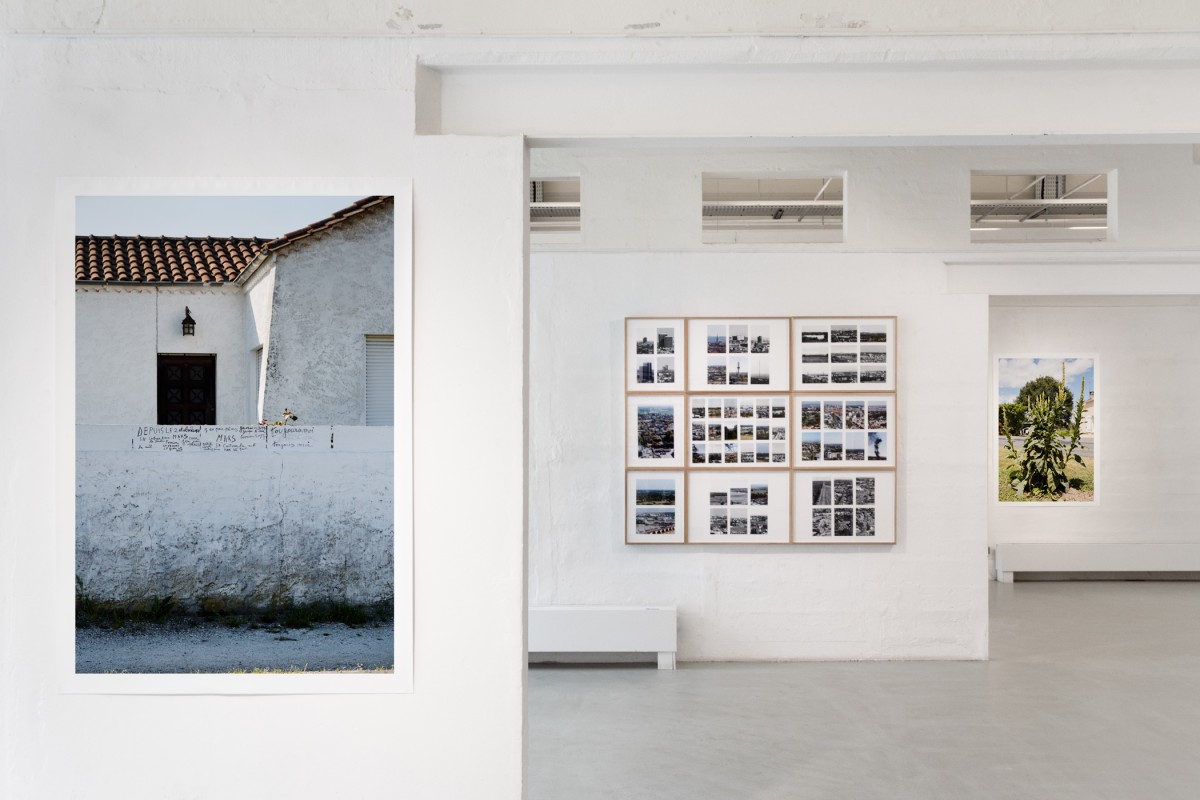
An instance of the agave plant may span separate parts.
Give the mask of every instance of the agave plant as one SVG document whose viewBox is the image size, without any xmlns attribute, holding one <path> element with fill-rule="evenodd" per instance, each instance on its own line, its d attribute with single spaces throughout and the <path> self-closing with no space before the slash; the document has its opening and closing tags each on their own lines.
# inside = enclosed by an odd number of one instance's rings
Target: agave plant
<svg viewBox="0 0 1200 800">
<path fill-rule="evenodd" d="M 1086 387 L 1082 384 L 1078 402 L 1072 415 L 1066 442 L 1059 436 L 1059 426 L 1070 404 L 1069 396 L 1065 388 L 1065 361 L 1058 390 L 1054 397 L 1044 396 L 1030 400 L 1025 411 L 1025 421 L 1028 425 L 1023 449 L 1018 449 L 1013 442 L 1006 409 L 1001 407 L 1006 442 L 1005 449 L 1014 462 L 1008 471 L 1008 477 L 1019 498 L 1027 495 L 1057 499 L 1069 488 L 1067 466 L 1072 461 L 1082 465 L 1082 457 L 1075 452 L 1080 443 L 1082 414 Z"/>
</svg>

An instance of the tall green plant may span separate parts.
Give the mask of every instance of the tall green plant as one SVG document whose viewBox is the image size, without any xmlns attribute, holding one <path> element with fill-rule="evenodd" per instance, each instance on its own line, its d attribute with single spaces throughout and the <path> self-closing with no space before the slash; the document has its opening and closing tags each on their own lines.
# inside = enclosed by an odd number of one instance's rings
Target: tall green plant
<svg viewBox="0 0 1200 800">
<path fill-rule="evenodd" d="M 1025 422 L 1028 427 L 1023 449 L 1017 449 L 1012 438 L 1007 411 L 1001 406 L 1003 428 L 1006 439 L 1005 449 L 1014 462 L 1008 471 L 1008 477 L 1019 498 L 1029 494 L 1035 497 L 1058 498 L 1069 488 L 1067 465 L 1072 461 L 1083 465 L 1082 457 L 1075 452 L 1080 442 L 1085 385 L 1081 385 L 1080 397 L 1072 415 L 1070 394 L 1065 387 L 1065 362 L 1062 364 L 1062 379 L 1054 396 L 1047 394 L 1029 399 L 1025 411 Z M 1063 443 L 1058 434 L 1062 421 L 1070 417 L 1067 440 Z"/>
</svg>

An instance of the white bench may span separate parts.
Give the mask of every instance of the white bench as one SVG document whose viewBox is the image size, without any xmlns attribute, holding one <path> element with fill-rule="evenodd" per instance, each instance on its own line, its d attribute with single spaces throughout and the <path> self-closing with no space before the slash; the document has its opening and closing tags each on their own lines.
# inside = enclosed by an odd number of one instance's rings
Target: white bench
<svg viewBox="0 0 1200 800">
<path fill-rule="evenodd" d="M 1001 582 L 1013 582 L 1014 573 L 1023 572 L 1183 572 L 1200 571 L 1200 543 L 1000 543 L 995 545 L 995 561 L 997 580 Z"/>
<path fill-rule="evenodd" d="M 657 653 L 659 669 L 675 669 L 677 643 L 675 607 L 618 606 L 543 606 L 530 608 L 528 616 L 528 652 L 533 653 L 591 653 L 610 652 Z"/>
</svg>

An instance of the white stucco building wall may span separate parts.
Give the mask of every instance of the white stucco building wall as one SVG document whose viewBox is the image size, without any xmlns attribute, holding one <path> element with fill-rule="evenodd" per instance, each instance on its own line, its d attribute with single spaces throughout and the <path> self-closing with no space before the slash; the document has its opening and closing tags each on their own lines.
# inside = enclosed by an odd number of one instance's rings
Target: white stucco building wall
<svg viewBox="0 0 1200 800">
<path fill-rule="evenodd" d="M 274 284 L 270 315 L 263 408 L 267 419 L 277 419 L 285 407 L 293 410 L 304 424 L 365 425 L 365 336 L 393 334 L 394 228 L 394 205 L 389 202 L 373 207 L 322 232 L 282 247 L 271 256 Z"/>
<path fill-rule="evenodd" d="M 238 452 L 162 452 L 130 448 L 137 428 L 129 426 L 81 426 L 77 427 L 76 511 L 76 573 L 86 594 L 94 599 L 124 602 L 168 596 L 192 611 L 207 598 L 248 606 L 337 600 L 364 605 L 392 599 L 394 511 L 392 427 L 319 429 L 312 446 L 295 450 L 270 450 L 265 445 L 265 435 L 282 432 L 262 429 L 264 447 Z M 237 428 L 221 428 L 236 435 Z"/>
<path fill-rule="evenodd" d="M 252 390 L 246 401 L 246 413 L 248 419 L 257 421 L 263 418 L 263 399 L 270 334 L 272 305 L 275 277 L 274 270 L 264 265 L 251 265 L 241 281 L 246 300 L 245 309 L 245 333 L 247 345 L 250 351 L 250 362 L 248 366 L 250 371 L 249 385 Z M 256 358 L 256 351 L 261 349 L 261 358 Z M 267 256 L 263 262 L 270 262 L 273 257 Z"/>
<path fill-rule="evenodd" d="M 90 425 L 157 424 L 157 355 L 162 354 L 206 354 L 216 355 L 216 424 L 247 424 L 257 421 L 247 414 L 248 381 L 254 356 L 245 338 L 245 300 L 239 288 L 231 284 L 216 286 L 77 286 L 75 291 L 76 373 L 76 422 Z M 196 321 L 195 336 L 183 336 L 181 324 L 186 306 Z"/>
</svg>

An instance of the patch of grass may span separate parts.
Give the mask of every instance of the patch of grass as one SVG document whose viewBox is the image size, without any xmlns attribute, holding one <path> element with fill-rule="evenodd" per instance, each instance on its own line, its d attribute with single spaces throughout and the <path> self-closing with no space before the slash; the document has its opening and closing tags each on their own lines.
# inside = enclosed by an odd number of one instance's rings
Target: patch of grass
<svg viewBox="0 0 1200 800">
<path fill-rule="evenodd" d="M 1014 464 L 1013 459 L 1002 451 L 999 463 L 999 500 L 1003 502 L 1070 502 L 1089 501 L 1094 498 L 1094 458 L 1083 457 L 1083 466 L 1072 461 L 1067 464 L 1067 476 L 1070 488 L 1059 500 L 1054 501 L 1043 498 L 1036 498 L 1030 495 L 1019 497 L 1007 478 L 1008 470 Z"/>
<path fill-rule="evenodd" d="M 81 578 L 76 575 L 76 626 L 80 628 L 99 627 L 119 629 L 129 625 L 163 624 L 179 616 L 181 611 L 176 599 L 170 596 L 157 597 L 127 602 L 104 601 L 93 598 L 86 592 Z"/>
<path fill-rule="evenodd" d="M 188 610 L 176 598 L 169 596 L 122 602 L 96 600 L 87 593 L 81 580 L 76 577 L 76 627 L 82 627 L 122 628 L 129 624 L 134 626 L 176 624 L 194 627 L 202 623 L 217 623 L 228 628 L 248 627 L 279 632 L 289 628 L 309 628 L 314 625 L 338 623 L 353 627 L 390 623 L 393 617 L 392 601 L 366 605 L 330 600 L 299 604 L 276 598 L 266 607 L 255 607 L 247 602 L 218 597 L 202 597 Z"/>
<path fill-rule="evenodd" d="M 228 671 L 231 674 L 309 674 L 332 673 L 382 673 L 389 674 L 394 672 L 394 667 L 365 667 L 361 664 L 353 667 L 341 667 L 329 669 L 310 669 L 306 666 L 293 666 L 286 668 L 239 668 Z"/>
</svg>

